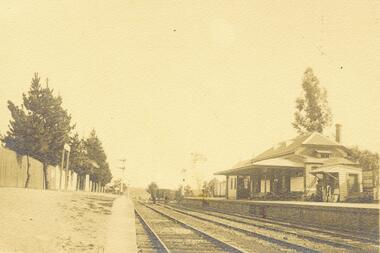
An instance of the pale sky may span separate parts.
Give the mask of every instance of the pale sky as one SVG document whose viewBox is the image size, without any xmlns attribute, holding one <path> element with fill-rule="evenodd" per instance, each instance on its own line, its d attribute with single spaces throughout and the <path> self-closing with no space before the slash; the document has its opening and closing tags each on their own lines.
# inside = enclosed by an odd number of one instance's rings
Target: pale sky
<svg viewBox="0 0 380 253">
<path fill-rule="evenodd" d="M 119 158 L 127 158 L 126 175 L 132 185 L 144 187 L 154 180 L 162 187 L 177 187 L 182 179 L 181 170 L 194 171 L 199 177 L 211 178 L 213 172 L 228 169 L 239 160 L 248 159 L 276 143 L 297 136 L 291 125 L 296 97 L 300 95 L 302 75 L 306 67 L 312 67 L 322 86 L 326 88 L 335 123 L 342 123 L 343 143 L 380 152 L 380 70 L 380 1 L 261 1 L 82 1 L 11 1 L 1 0 L 0 5 L 0 133 L 6 133 L 10 116 L 6 101 L 10 100 L 21 103 L 21 93 L 27 91 L 34 72 L 39 72 L 43 79 L 49 77 L 49 85 L 63 97 L 64 105 L 70 112 L 80 135 L 87 135 L 94 127 L 103 143 L 114 175 L 118 177 Z M 193 166 L 190 153 L 202 153 L 208 159 Z M 324 133 L 333 134 L 333 127 Z"/>
</svg>

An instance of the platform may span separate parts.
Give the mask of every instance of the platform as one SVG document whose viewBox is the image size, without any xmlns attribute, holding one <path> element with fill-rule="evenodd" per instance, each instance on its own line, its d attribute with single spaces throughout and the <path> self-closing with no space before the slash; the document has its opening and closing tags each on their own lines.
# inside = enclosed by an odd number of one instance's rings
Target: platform
<svg viewBox="0 0 380 253">
<path fill-rule="evenodd" d="M 185 206 L 218 211 L 223 212 L 263 218 L 285 222 L 342 231 L 360 234 L 360 233 L 379 234 L 379 215 L 380 205 L 376 204 L 348 203 L 303 202 L 301 201 L 266 201 L 244 200 L 230 200 L 219 198 L 186 198 L 181 202 Z"/>
<path fill-rule="evenodd" d="M 295 201 L 279 201 L 257 200 L 236 200 L 221 198 L 210 198 L 194 197 L 190 197 L 186 199 L 205 199 L 210 200 L 225 201 L 229 201 L 245 203 L 258 203 L 286 205 L 292 205 L 309 206 L 339 207 L 348 208 L 371 209 L 379 209 L 380 211 L 380 204 L 370 203 L 349 203 L 335 202 L 337 203 L 329 202 L 317 202 Z"/>
<path fill-rule="evenodd" d="M 137 252 L 136 236 L 135 221 L 134 204 L 130 199 L 125 196 L 121 196 L 114 201 L 112 209 L 112 213 L 109 219 L 107 229 L 107 240 L 105 249 L 104 253 L 112 253 L 117 252 L 124 253 Z"/>
</svg>

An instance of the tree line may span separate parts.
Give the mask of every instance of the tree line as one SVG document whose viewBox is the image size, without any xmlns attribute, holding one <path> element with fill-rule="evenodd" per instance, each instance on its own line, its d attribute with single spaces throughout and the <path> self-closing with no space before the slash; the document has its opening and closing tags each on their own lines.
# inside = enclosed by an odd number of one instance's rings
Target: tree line
<svg viewBox="0 0 380 253">
<path fill-rule="evenodd" d="M 54 90 L 49 87 L 48 79 L 46 79 L 46 84 L 42 86 L 40 76 L 35 73 L 28 91 L 22 94 L 22 101 L 21 105 L 17 105 L 11 101 L 8 101 L 8 108 L 11 114 L 11 119 L 9 123 L 9 128 L 2 140 L 7 148 L 27 157 L 27 178 L 24 187 L 28 187 L 30 177 L 29 170 L 29 157 L 32 157 L 40 161 L 43 165 L 43 170 L 45 189 L 49 189 L 48 172 L 48 165 L 56 166 L 62 163 L 62 152 L 65 144 L 70 145 L 70 169 L 77 173 L 80 187 L 83 188 L 85 174 L 90 175 L 90 179 L 94 182 L 104 186 L 111 181 L 112 176 L 105 152 L 94 128 L 87 138 L 80 138 L 75 129 L 71 116 L 66 109 L 63 108 L 61 96 L 54 94 Z"/>
</svg>

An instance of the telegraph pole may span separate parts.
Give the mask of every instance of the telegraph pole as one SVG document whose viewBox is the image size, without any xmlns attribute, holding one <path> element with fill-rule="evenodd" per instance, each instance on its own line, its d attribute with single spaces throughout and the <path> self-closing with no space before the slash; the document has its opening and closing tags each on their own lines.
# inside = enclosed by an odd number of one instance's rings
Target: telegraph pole
<svg viewBox="0 0 380 253">
<path fill-rule="evenodd" d="M 60 172 L 59 183 L 59 190 L 64 190 L 62 189 L 63 187 L 65 191 L 67 191 L 68 181 L 69 160 L 70 152 L 70 147 L 69 145 L 65 143 L 62 151 L 62 155 Z M 64 186 L 62 186 L 62 178 L 63 170 L 65 170 Z"/>
<path fill-rule="evenodd" d="M 186 185 L 186 174 L 187 170 L 186 169 L 182 169 L 181 171 L 181 175 L 183 172 L 183 176 L 181 180 L 180 187 L 181 192 L 180 193 L 181 197 L 183 197 L 185 192 L 184 189 Z"/>
<path fill-rule="evenodd" d="M 120 182 L 120 194 L 123 194 L 124 192 L 124 172 L 126 168 L 126 159 L 124 158 L 125 159 L 120 159 L 118 160 L 122 162 L 122 166 L 121 166 L 118 168 L 122 170 L 122 174 Z"/>
</svg>

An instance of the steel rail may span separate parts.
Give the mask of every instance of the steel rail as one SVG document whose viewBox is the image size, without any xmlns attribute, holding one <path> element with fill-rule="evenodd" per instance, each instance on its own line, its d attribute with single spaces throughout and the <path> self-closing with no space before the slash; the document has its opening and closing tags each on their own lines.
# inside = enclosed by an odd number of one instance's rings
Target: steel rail
<svg viewBox="0 0 380 253">
<path fill-rule="evenodd" d="M 181 208 L 187 210 L 197 212 L 209 212 L 209 211 L 213 212 L 245 219 L 254 220 L 265 223 L 282 226 L 292 228 L 307 230 L 311 232 L 315 232 L 322 233 L 330 235 L 344 239 L 348 239 L 360 242 L 364 242 L 371 243 L 375 245 L 379 245 L 379 236 L 375 234 L 371 234 L 369 235 L 371 238 L 353 235 L 354 234 L 348 234 L 341 231 L 334 231 L 317 228 L 311 227 L 307 227 L 295 224 L 288 223 L 284 222 L 271 220 L 263 218 L 248 216 L 237 214 L 225 213 L 220 211 L 214 210 L 202 210 L 191 208 L 181 206 Z M 213 215 L 212 213 L 208 215 Z M 163 206 L 165 205 L 159 204 Z"/>
<path fill-rule="evenodd" d="M 146 230 L 148 234 L 153 240 L 154 243 L 158 244 L 159 248 L 160 248 L 163 250 L 159 252 L 162 253 L 160 252 L 166 253 L 171 253 L 171 252 L 165 244 L 160 238 L 157 234 L 147 222 L 136 208 L 135 211 L 136 216 L 141 222 L 143 226 Z"/>
<path fill-rule="evenodd" d="M 186 228 L 190 229 L 199 234 L 203 236 L 203 237 L 217 245 L 223 249 L 229 252 L 236 253 L 246 253 L 246 251 L 230 244 L 229 243 L 210 235 L 210 234 L 198 228 L 196 228 L 186 223 L 181 221 L 176 218 L 165 213 L 141 202 L 139 202 L 140 204 L 173 221 L 177 223 Z"/>
<path fill-rule="evenodd" d="M 360 247 L 357 247 L 346 243 L 340 242 L 331 241 L 323 238 L 302 234 L 295 232 L 289 231 L 282 229 L 277 228 L 269 227 L 262 225 L 254 224 L 250 222 L 245 221 L 218 215 L 211 214 L 209 213 L 203 212 L 199 210 L 188 209 L 189 211 L 196 212 L 198 213 L 216 217 L 243 224 L 248 225 L 259 228 L 288 234 L 304 239 L 315 242 L 327 244 L 331 246 L 343 248 L 348 249 L 360 249 Z M 198 216 L 191 214 L 188 213 L 177 208 L 172 207 L 167 205 L 159 204 L 161 206 L 183 214 L 198 218 Z M 202 218 L 210 221 L 215 222 L 213 221 L 205 218 Z M 240 218 L 237 215 L 236 218 Z"/>
<path fill-rule="evenodd" d="M 300 252 L 309 253 L 317 253 L 321 251 L 314 250 L 300 245 L 299 245 L 282 240 L 274 238 L 258 233 L 248 230 L 240 228 L 235 227 L 230 225 L 215 221 L 201 217 L 183 212 L 183 214 L 191 217 L 218 225 L 227 228 L 247 235 L 252 236 L 265 241 L 285 247 L 289 249 L 292 249 Z"/>
</svg>

